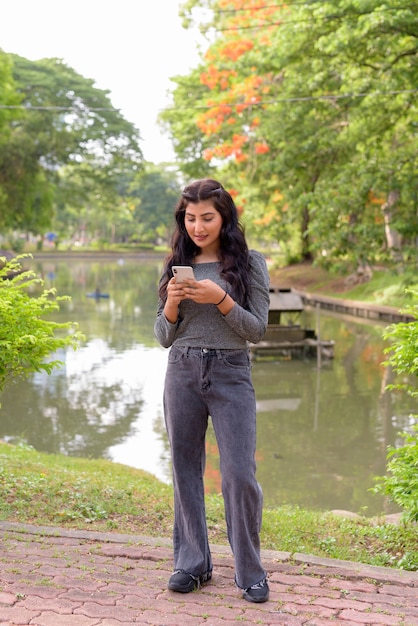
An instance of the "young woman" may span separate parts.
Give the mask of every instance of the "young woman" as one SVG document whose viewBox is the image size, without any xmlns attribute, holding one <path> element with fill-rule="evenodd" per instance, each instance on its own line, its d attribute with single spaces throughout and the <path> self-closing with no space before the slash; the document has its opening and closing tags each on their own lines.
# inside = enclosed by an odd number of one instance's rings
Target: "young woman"
<svg viewBox="0 0 418 626">
<path fill-rule="evenodd" d="M 171 448 L 174 492 L 174 571 L 167 586 L 170 590 L 186 593 L 194 590 L 212 578 L 212 562 L 207 533 L 204 498 L 205 438 L 210 415 L 218 444 L 228 537 L 235 561 L 235 582 L 243 591 L 243 598 L 254 603 L 268 601 L 269 589 L 265 571 L 261 563 L 259 535 L 262 512 L 262 491 L 255 478 L 256 411 L 248 342 L 256 343 L 263 337 L 267 324 L 269 304 L 269 276 L 264 258 L 257 251 L 249 251 L 232 197 L 218 181 L 203 178 L 184 188 L 175 210 L 176 229 L 173 236 L 172 252 L 166 260 L 159 288 L 159 304 L 155 326 L 155 336 L 164 347 L 170 347 L 164 393 L 165 420 Z M 176 265 L 192 265 L 196 278 L 177 283 L 171 268 Z"/>
</svg>

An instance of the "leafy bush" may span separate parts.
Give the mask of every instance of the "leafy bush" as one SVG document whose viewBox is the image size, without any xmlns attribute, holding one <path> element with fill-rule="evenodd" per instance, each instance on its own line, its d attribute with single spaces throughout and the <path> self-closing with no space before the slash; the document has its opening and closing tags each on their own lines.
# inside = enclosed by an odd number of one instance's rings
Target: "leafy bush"
<svg viewBox="0 0 418 626">
<path fill-rule="evenodd" d="M 21 237 L 10 237 L 8 243 L 9 246 L 12 251 L 16 253 L 20 253 L 23 252 L 25 244 L 25 239 Z"/>
<path fill-rule="evenodd" d="M 46 357 L 59 349 L 70 347 L 76 349 L 83 336 L 78 332 L 76 324 L 71 322 L 59 323 L 43 318 L 52 312 L 60 309 L 59 301 L 68 300 L 69 296 L 56 296 L 56 289 L 43 290 L 40 296 L 31 296 L 30 292 L 34 286 L 43 287 L 43 281 L 32 271 L 23 271 L 19 260 L 27 255 L 21 255 L 7 261 L 5 257 L 0 258 L 0 392 L 7 383 L 19 377 L 26 377 L 35 371 L 45 370 L 49 375 L 53 368 L 63 364 L 57 359 L 46 362 Z"/>
<path fill-rule="evenodd" d="M 387 468 L 390 475 L 377 478 L 378 483 L 372 491 L 386 495 L 394 502 L 403 509 L 407 519 L 418 522 L 418 423 L 412 427 L 412 433 L 400 433 L 406 443 L 399 448 L 389 447 L 387 457 L 388 463 Z M 413 322 L 393 324 L 385 330 L 384 338 L 392 340 L 392 345 L 385 351 L 391 355 L 385 365 L 390 365 L 398 373 L 418 377 L 418 304 L 407 306 L 405 312 L 410 313 L 415 318 Z M 418 386 L 405 382 L 388 386 L 388 388 L 404 390 L 412 397 L 418 397 Z M 414 299 L 418 301 L 418 291 L 409 290 Z"/>
</svg>

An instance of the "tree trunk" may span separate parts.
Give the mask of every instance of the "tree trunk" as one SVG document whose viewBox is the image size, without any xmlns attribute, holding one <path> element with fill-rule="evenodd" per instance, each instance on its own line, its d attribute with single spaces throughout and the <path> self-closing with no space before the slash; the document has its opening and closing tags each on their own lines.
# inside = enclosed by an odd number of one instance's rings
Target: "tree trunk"
<svg viewBox="0 0 418 626">
<path fill-rule="evenodd" d="M 309 222 L 310 220 L 309 210 L 306 205 L 303 210 L 302 216 L 301 231 L 301 254 L 304 261 L 312 261 L 312 254 L 310 248 L 310 241 L 308 233 Z"/>
<path fill-rule="evenodd" d="M 382 210 L 384 219 L 386 240 L 388 249 L 392 257 L 395 262 L 402 262 L 402 239 L 400 233 L 393 228 L 392 223 L 395 211 L 400 198 L 400 194 L 399 190 L 393 190 L 389 192 L 386 202 L 382 206 Z"/>
</svg>

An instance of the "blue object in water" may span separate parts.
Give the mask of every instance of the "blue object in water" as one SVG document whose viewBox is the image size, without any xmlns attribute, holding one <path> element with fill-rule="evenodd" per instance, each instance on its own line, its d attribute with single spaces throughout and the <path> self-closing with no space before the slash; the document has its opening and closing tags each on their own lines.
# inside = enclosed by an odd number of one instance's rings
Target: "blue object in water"
<svg viewBox="0 0 418 626">
<path fill-rule="evenodd" d="M 91 292 L 86 294 L 87 297 L 94 298 L 109 298 L 109 294 L 108 293 L 104 293 L 97 290 L 95 292 Z"/>
</svg>

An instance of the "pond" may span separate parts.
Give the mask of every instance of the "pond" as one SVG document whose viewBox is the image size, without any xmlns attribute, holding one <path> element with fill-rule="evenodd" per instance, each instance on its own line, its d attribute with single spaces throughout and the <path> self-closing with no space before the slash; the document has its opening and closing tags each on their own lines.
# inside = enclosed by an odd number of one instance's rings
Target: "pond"
<svg viewBox="0 0 418 626">
<path fill-rule="evenodd" d="M 50 375 L 39 373 L 6 388 L 0 396 L 0 438 L 9 441 L 25 441 L 39 451 L 91 458 L 103 458 L 145 470 L 168 484 L 171 480 L 170 456 L 162 408 L 162 392 L 168 351 L 159 345 L 152 334 L 157 302 L 157 286 L 163 260 L 148 258 L 120 260 L 34 260 L 25 263 L 43 277 L 46 287 L 56 287 L 60 295 L 70 294 L 71 302 L 63 302 L 56 319 L 77 321 L 86 338 L 80 350 L 56 354 L 65 364 Z M 288 504 L 319 510 L 345 509 L 368 515 L 397 510 L 371 491 L 375 476 L 385 474 L 387 446 L 400 442 L 399 432 L 411 428 L 412 399 L 384 390 L 393 375 L 384 365 L 384 344 L 380 335 L 384 326 L 321 312 L 318 318 L 321 338 L 335 340 L 335 358 L 318 368 L 315 360 L 256 360 L 252 366 L 258 409 L 257 436 L 257 477 L 263 489 L 266 507 Z M 221 481 L 215 435 L 209 427 L 205 481 L 207 492 L 220 492 Z M 316 312 L 305 311 L 303 323 L 315 327 L 318 321 Z M 104 298 L 86 297 L 97 289 L 109 296 Z"/>
</svg>

